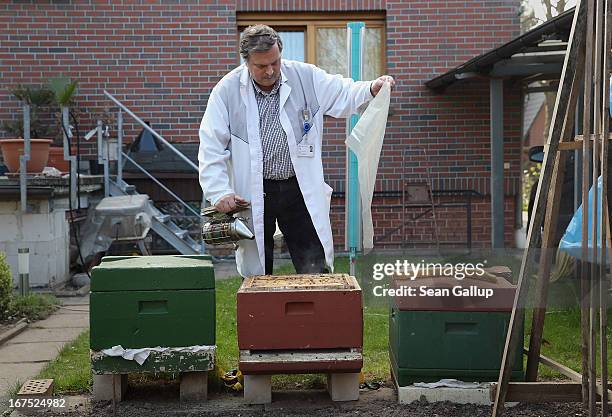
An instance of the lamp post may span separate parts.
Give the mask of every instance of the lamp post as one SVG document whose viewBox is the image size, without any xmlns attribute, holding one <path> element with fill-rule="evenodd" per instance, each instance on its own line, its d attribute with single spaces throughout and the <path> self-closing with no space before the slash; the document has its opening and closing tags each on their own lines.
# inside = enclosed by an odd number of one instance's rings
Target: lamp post
<svg viewBox="0 0 612 417">
<path fill-rule="evenodd" d="M 21 296 L 25 296 L 29 294 L 29 248 L 18 248 L 18 262 L 19 284 L 19 290 Z"/>
</svg>

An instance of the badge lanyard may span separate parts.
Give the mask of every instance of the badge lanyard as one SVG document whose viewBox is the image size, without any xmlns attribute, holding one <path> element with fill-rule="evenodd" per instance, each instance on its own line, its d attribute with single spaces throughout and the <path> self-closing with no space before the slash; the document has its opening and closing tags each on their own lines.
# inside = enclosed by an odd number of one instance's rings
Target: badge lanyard
<svg viewBox="0 0 612 417">
<path fill-rule="evenodd" d="M 298 74 L 298 78 L 302 90 L 304 102 L 304 106 L 301 112 L 303 120 L 303 132 L 304 140 L 298 144 L 297 148 L 298 152 L 298 156 L 305 157 L 314 157 L 314 145 L 310 144 L 308 138 L 308 134 L 312 127 L 311 112 L 307 102 L 305 93 L 303 85 L 300 77 Z"/>
</svg>

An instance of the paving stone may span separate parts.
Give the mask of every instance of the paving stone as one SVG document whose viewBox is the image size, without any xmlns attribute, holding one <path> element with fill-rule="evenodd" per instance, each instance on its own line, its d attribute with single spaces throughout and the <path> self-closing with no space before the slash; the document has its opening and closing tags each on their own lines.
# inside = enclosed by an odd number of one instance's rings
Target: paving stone
<svg viewBox="0 0 612 417">
<path fill-rule="evenodd" d="M 63 328 L 67 327 L 80 328 L 89 328 L 89 314 L 78 314 L 55 314 L 44 320 L 33 323 L 30 327 L 35 328 Z"/>
<path fill-rule="evenodd" d="M 46 364 L 44 361 L 40 363 L 27 363 L 5 364 L 0 364 L 0 395 L 5 396 L 9 390 L 13 389 L 16 384 L 24 382 L 40 372 Z"/>
<path fill-rule="evenodd" d="M 0 365 L 6 363 L 20 363 L 50 361 L 56 357 L 60 349 L 64 346 L 65 342 L 32 342 L 34 343 L 6 344 L 0 347 Z M 4 372 L 0 366 L 0 375 Z"/>
<path fill-rule="evenodd" d="M 85 330 L 81 328 L 50 329 L 46 328 L 41 329 L 37 328 L 32 328 L 25 331 L 11 339 L 7 344 L 14 344 L 30 342 L 41 342 L 45 341 L 58 342 L 70 342 L 80 335 Z"/>
</svg>

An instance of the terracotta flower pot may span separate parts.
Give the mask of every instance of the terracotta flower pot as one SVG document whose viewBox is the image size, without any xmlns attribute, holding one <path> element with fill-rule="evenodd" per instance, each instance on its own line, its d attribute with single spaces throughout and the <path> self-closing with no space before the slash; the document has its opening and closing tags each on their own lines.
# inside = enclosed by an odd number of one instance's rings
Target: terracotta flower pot
<svg viewBox="0 0 612 417">
<path fill-rule="evenodd" d="M 57 169 L 62 172 L 68 172 L 70 169 L 70 165 L 69 161 L 64 160 L 63 147 L 59 147 L 51 146 L 49 152 L 49 156 L 47 166 L 51 167 L 55 167 Z"/>
<path fill-rule="evenodd" d="M 27 172 L 32 173 L 37 173 L 42 172 L 47 163 L 49 154 L 49 150 L 52 140 L 48 139 L 30 139 L 30 159 L 27 163 L 26 168 Z M 0 149 L 3 155 L 4 163 L 12 174 L 19 172 L 19 156 L 23 155 L 24 149 L 24 139 L 2 139 L 0 142 Z"/>
</svg>

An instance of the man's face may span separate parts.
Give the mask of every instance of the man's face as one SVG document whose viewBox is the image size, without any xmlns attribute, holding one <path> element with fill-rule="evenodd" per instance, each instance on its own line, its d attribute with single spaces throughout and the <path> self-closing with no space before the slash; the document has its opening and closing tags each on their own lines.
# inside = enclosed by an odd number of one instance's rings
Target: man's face
<svg viewBox="0 0 612 417">
<path fill-rule="evenodd" d="M 265 87 L 272 88 L 280 76 L 281 56 L 277 43 L 271 49 L 265 52 L 255 52 L 250 55 L 246 63 L 250 73 L 256 83 L 265 88 Z"/>
</svg>

